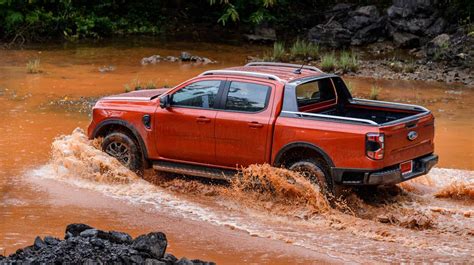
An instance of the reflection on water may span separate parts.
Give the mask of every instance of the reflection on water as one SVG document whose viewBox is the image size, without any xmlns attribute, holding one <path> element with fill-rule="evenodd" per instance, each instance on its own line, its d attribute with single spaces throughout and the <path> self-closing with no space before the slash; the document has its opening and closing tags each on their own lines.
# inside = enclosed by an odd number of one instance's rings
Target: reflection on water
<svg viewBox="0 0 474 265">
<path fill-rule="evenodd" d="M 426 105 L 436 115 L 436 151 L 440 156 L 440 165 L 428 176 L 403 184 L 395 197 L 371 203 L 355 197 L 346 202 L 353 214 L 333 210 L 315 211 L 325 203 L 304 197 L 300 200 L 270 200 L 271 196 L 243 193 L 244 189 L 232 190 L 228 186 L 203 184 L 199 182 L 179 179 L 162 179 L 148 174 L 158 185 L 141 180 L 90 145 L 79 130 L 70 135 L 74 128 L 87 126 L 89 117 L 81 110 L 97 97 L 124 91 L 124 85 L 135 79 L 154 82 L 158 85 L 175 85 L 205 70 L 243 64 L 247 56 L 262 53 L 262 47 L 237 47 L 211 44 L 161 43 L 154 42 L 136 47 L 121 44 L 114 46 L 41 47 L 37 50 L 0 50 L 0 164 L 0 246 L 9 253 L 22 246 L 29 245 L 36 234 L 62 235 L 64 226 L 69 222 L 86 222 L 106 230 L 124 230 L 135 235 L 159 228 L 169 232 L 174 253 L 227 263 L 242 260 L 252 255 L 263 263 L 293 261 L 295 256 L 314 260 L 337 256 L 337 262 L 349 261 L 354 256 L 380 261 L 409 260 L 465 261 L 472 257 L 473 235 L 472 175 L 474 152 L 472 110 L 474 99 L 472 88 L 456 85 L 407 81 L 388 81 L 348 78 L 356 96 L 367 96 L 374 81 L 381 88 L 380 99 Z M 183 50 L 218 61 L 214 65 L 162 62 L 155 65 L 140 65 L 141 58 L 155 54 L 176 56 Z M 41 57 L 42 74 L 27 74 L 25 66 L 28 59 Z M 273 242 L 285 242 L 306 248 L 303 252 L 280 245 Z M 183 231 L 203 239 L 190 243 Z M 260 238 L 276 239 L 271 241 L 242 236 L 240 230 Z M 113 64 L 115 70 L 103 73 L 97 69 Z M 286 254 L 277 258 L 263 254 L 274 251 Z M 255 168 L 265 175 L 267 169 Z M 61 134 L 68 135 L 54 141 Z M 399 245 L 406 247 L 400 252 Z"/>
</svg>

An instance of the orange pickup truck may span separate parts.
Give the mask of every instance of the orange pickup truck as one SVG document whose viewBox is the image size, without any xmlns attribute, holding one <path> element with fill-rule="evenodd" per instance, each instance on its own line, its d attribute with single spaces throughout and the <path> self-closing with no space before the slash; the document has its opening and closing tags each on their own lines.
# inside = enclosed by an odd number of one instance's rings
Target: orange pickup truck
<svg viewBox="0 0 474 265">
<path fill-rule="evenodd" d="M 345 185 L 381 185 L 398 183 L 427 173 L 438 162 L 438 156 L 434 154 L 434 117 L 430 111 L 420 106 L 353 98 L 342 79 L 335 75 L 325 73 L 314 67 L 279 63 L 250 63 L 244 66 L 205 72 L 171 89 L 142 90 L 101 98 L 93 109 L 93 118 L 87 132 L 90 138 L 103 137 L 103 150 L 133 170 L 139 172 L 148 166 L 160 171 L 213 178 L 227 178 L 234 175 L 236 169 L 250 165 L 267 163 L 277 167 L 285 167 L 302 173 L 325 192 L 332 193 Z"/>
</svg>

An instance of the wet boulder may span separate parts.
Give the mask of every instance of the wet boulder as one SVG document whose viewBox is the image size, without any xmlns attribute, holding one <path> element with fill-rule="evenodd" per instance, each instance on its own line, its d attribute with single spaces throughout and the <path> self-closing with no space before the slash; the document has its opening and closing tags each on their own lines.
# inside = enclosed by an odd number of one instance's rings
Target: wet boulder
<svg viewBox="0 0 474 265">
<path fill-rule="evenodd" d="M 271 27 L 265 23 L 263 23 L 255 27 L 252 34 L 245 34 L 244 37 L 245 37 L 247 41 L 254 42 L 264 43 L 269 42 L 273 42 L 277 40 L 275 28 Z"/>
<path fill-rule="evenodd" d="M 419 37 L 413 34 L 409 33 L 400 32 L 396 32 L 392 35 L 394 43 L 399 47 L 402 48 L 409 48 L 418 47 L 420 43 L 420 41 Z"/>
<path fill-rule="evenodd" d="M 78 224 L 74 223 L 75 224 L 69 224 L 66 228 L 66 240 L 68 236 L 72 236 L 74 237 L 79 236 L 80 233 L 84 231 L 90 229 L 94 229 L 90 226 L 85 224 L 77 223 Z"/>
<path fill-rule="evenodd" d="M 79 235 L 82 237 L 88 238 L 89 237 L 96 237 L 98 234 L 98 230 L 96 229 L 89 229 L 82 231 Z"/>
<path fill-rule="evenodd" d="M 350 45 L 351 40 L 353 33 L 349 30 L 343 27 L 339 22 L 335 21 L 331 21 L 326 25 L 318 25 L 309 30 L 308 37 L 312 42 L 320 45 L 332 47 L 337 48 L 341 48 Z"/>
<path fill-rule="evenodd" d="M 331 9 L 325 12 L 325 18 L 326 20 L 333 19 L 338 21 L 339 20 L 347 17 L 348 12 L 352 10 L 354 7 L 354 5 L 353 4 L 343 3 L 339 3 L 335 5 L 334 5 Z"/>
<path fill-rule="evenodd" d="M 376 6 L 372 5 L 368 5 L 370 6 L 363 6 L 356 9 L 355 13 L 358 15 L 368 17 L 374 19 L 378 18 L 380 15 L 380 14 Z"/>
<path fill-rule="evenodd" d="M 53 245 L 51 246 L 58 245 L 60 241 L 60 240 L 56 238 L 50 236 L 47 236 L 44 238 L 44 242 L 48 245 Z"/>
<path fill-rule="evenodd" d="M 142 235 L 134 239 L 131 246 L 132 248 L 149 254 L 153 257 L 159 259 L 163 258 L 166 250 L 167 244 L 166 234 L 159 232 L 154 232 L 144 235 Z"/>
<path fill-rule="evenodd" d="M 181 53 L 181 54 L 179 58 L 182 61 L 190 61 L 192 56 L 191 55 L 190 53 L 184 51 L 182 52 Z"/>
<path fill-rule="evenodd" d="M 109 239 L 111 242 L 123 244 L 128 244 L 132 243 L 132 237 L 128 234 L 123 232 L 111 231 L 109 233 Z"/>
<path fill-rule="evenodd" d="M 43 248 L 47 246 L 47 244 L 38 236 L 37 236 L 34 241 L 34 245 L 33 245 L 36 250 L 42 249 Z"/>
</svg>

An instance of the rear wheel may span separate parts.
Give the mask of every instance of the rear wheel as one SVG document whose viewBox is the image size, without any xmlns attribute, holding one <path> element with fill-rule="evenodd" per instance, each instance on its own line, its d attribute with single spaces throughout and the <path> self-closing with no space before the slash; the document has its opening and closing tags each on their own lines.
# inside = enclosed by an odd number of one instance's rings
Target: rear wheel
<svg viewBox="0 0 474 265">
<path fill-rule="evenodd" d="M 325 161 L 319 158 L 308 158 L 306 159 L 300 160 L 293 163 L 289 166 L 289 170 L 295 171 L 301 174 L 306 178 L 313 184 L 318 186 L 322 193 L 329 198 L 339 198 L 342 193 L 342 186 L 335 183 L 334 182 L 330 173 L 329 167 Z"/>
<path fill-rule="evenodd" d="M 116 159 L 131 170 L 137 173 L 141 173 L 143 170 L 142 156 L 138 145 L 131 136 L 123 132 L 115 131 L 105 136 L 102 145 L 102 150 Z"/>
</svg>

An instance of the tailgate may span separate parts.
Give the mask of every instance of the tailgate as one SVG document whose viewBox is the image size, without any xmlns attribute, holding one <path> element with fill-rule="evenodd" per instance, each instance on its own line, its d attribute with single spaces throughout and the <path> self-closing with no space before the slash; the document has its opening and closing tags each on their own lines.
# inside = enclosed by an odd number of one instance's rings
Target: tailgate
<svg viewBox="0 0 474 265">
<path fill-rule="evenodd" d="M 398 123 L 381 127 L 379 131 L 385 133 L 385 145 L 384 166 L 390 166 L 428 154 L 432 153 L 434 150 L 434 118 L 431 113 L 427 113 L 425 116 L 419 117 L 413 120 Z"/>
</svg>

